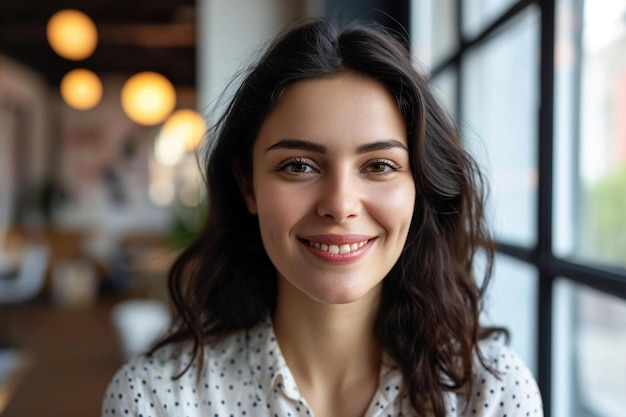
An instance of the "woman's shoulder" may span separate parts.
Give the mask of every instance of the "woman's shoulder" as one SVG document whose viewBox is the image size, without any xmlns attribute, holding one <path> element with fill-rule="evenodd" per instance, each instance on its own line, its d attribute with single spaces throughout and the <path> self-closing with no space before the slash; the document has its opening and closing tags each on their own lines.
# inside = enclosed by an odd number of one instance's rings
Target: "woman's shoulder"
<svg viewBox="0 0 626 417">
<path fill-rule="evenodd" d="M 506 415 L 510 417 L 515 416 L 543 416 L 543 409 L 541 397 L 535 378 L 529 368 L 516 352 L 506 345 L 503 337 L 494 336 L 483 340 L 479 343 L 474 365 L 474 372 L 466 410 L 466 415 L 475 415 L 479 410 L 486 415 Z"/>
<path fill-rule="evenodd" d="M 149 354 L 147 353 L 141 354 L 129 359 L 118 371 L 127 374 L 169 374 L 176 375 L 188 369 L 193 370 L 197 368 L 200 357 L 195 357 L 193 341 L 183 341 L 185 342 L 170 343 L 160 347 Z M 203 363 L 207 364 L 218 363 L 226 358 L 230 358 L 242 353 L 248 336 L 246 329 L 232 333 L 216 340 L 205 342 L 197 354 L 202 356 Z"/>
<path fill-rule="evenodd" d="M 478 350 L 475 356 L 475 377 L 486 378 L 489 376 L 498 380 L 511 380 L 529 385 L 535 382 L 532 373 L 524 361 L 507 343 L 504 336 L 496 334 L 480 341 L 478 345 Z"/>
<path fill-rule="evenodd" d="M 120 367 L 111 379 L 104 396 L 102 407 L 102 416 L 128 412 L 132 415 L 138 415 L 138 410 L 148 410 L 161 407 L 163 412 L 167 413 L 167 404 L 176 406 L 184 396 L 188 402 L 200 397 L 196 394 L 200 359 L 199 355 L 194 361 L 193 343 L 174 343 L 161 347 L 149 355 L 145 354 L 138 355 L 130 359 Z M 214 343 L 206 343 L 198 354 L 202 353 L 202 379 L 205 384 L 210 380 L 208 373 L 220 368 L 226 359 L 231 360 L 238 355 L 245 354 L 238 342 L 246 337 L 244 330 L 230 335 Z"/>
<path fill-rule="evenodd" d="M 117 371 L 115 376 L 119 378 L 121 376 L 127 379 L 149 378 L 162 379 L 166 375 L 175 375 L 185 369 L 189 364 L 193 357 L 192 347 L 190 343 L 176 343 L 163 346 L 151 353 L 143 353 L 128 359 Z M 114 382 L 118 380 L 114 377 Z"/>
</svg>

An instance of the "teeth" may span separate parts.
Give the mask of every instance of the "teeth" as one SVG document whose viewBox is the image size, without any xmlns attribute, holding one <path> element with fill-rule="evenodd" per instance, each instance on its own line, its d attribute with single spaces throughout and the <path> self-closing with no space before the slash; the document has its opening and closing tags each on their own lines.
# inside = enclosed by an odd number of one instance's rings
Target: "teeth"
<svg viewBox="0 0 626 417">
<path fill-rule="evenodd" d="M 335 245 L 319 244 L 321 243 L 313 242 L 309 241 L 308 243 L 310 246 L 323 251 L 335 254 L 345 254 L 357 250 L 365 245 L 370 240 L 364 240 L 366 241 L 357 242 L 349 244 Z"/>
<path fill-rule="evenodd" d="M 348 244 L 344 244 L 339 247 L 339 253 L 343 254 L 348 253 L 351 251 L 351 246 Z"/>
</svg>

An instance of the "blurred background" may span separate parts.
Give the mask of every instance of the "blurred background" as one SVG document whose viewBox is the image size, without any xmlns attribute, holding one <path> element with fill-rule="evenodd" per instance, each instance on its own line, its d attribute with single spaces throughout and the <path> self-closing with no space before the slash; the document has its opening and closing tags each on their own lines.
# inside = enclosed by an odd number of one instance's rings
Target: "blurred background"
<svg viewBox="0 0 626 417">
<path fill-rule="evenodd" d="M 275 34 L 314 15 L 374 20 L 408 37 L 418 68 L 430 77 L 436 93 L 459 126 L 464 146 L 478 159 L 490 184 L 489 217 L 498 245 L 493 282 L 485 302 L 484 322 L 509 327 L 513 346 L 538 378 L 548 417 L 626 417 L 626 75 L 626 0 L 521 0 L 150 0 L 22 0 L 0 2 L 0 416 L 98 416 L 101 399 L 110 377 L 126 358 L 144 349 L 171 321 L 164 281 L 171 262 L 197 231 L 207 209 L 195 153 L 207 128 L 228 95 L 230 81 Z"/>
</svg>

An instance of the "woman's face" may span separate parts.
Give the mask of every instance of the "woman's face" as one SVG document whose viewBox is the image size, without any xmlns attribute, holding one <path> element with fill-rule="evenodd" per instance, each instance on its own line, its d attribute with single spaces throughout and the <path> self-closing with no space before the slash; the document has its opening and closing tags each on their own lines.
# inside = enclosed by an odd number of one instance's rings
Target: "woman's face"
<svg viewBox="0 0 626 417">
<path fill-rule="evenodd" d="M 350 73 L 342 73 L 330 78 L 306 80 L 290 86 L 261 126 L 253 148 L 253 167 L 252 186 L 242 186 L 248 210 L 258 217 L 263 244 L 278 273 L 279 287 L 289 286 L 321 304 L 351 303 L 380 290 L 382 281 L 400 256 L 406 240 L 415 202 L 415 184 L 411 173 L 405 122 L 392 95 L 376 80 Z"/>
</svg>

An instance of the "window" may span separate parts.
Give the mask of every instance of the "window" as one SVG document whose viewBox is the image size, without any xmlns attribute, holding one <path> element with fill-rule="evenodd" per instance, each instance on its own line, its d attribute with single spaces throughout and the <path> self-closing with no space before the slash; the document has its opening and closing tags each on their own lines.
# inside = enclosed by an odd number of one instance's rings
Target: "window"
<svg viewBox="0 0 626 417">
<path fill-rule="evenodd" d="M 452 51 L 458 48 L 458 39 L 456 27 L 457 11 L 457 4 L 456 0 L 426 0 L 419 2 L 418 7 L 412 7 L 412 16 L 414 32 L 412 34 L 412 47 L 420 61 L 429 68 L 434 65 L 439 65 L 443 60 L 449 56 Z"/>
<path fill-rule="evenodd" d="M 457 74 L 455 68 L 447 68 L 435 77 L 431 79 L 431 83 L 434 87 L 433 90 L 440 102 L 452 117 L 457 117 L 456 102 L 456 96 Z"/>
<path fill-rule="evenodd" d="M 588 266 L 599 270 L 581 277 L 578 285 L 564 276 L 557 281 L 554 327 L 564 338 L 554 337 L 554 357 L 558 359 L 554 366 L 554 416 L 585 416 L 614 417 L 623 416 L 626 404 L 623 398 L 626 385 L 626 301 L 610 294 L 617 291 L 624 295 L 624 268 L 626 264 L 626 123 L 624 116 L 626 107 L 626 0 L 596 2 L 577 0 L 557 0 L 556 5 L 555 48 L 555 107 L 554 139 L 555 143 L 554 180 L 553 252 L 559 257 L 581 266 Z M 603 277 L 602 271 L 613 271 L 616 278 Z M 603 287 L 617 281 L 616 291 Z"/>
<path fill-rule="evenodd" d="M 491 197 L 489 210 L 494 230 L 498 239 L 532 248 L 536 241 L 537 161 L 537 144 L 534 138 L 538 130 L 538 88 L 539 14 L 536 8 L 530 7 L 510 21 L 507 25 L 484 40 L 481 44 L 469 49 L 463 58 L 462 73 L 462 92 L 460 128 L 465 146 L 474 156 L 487 176 Z"/>
<path fill-rule="evenodd" d="M 462 26 L 463 34 L 467 36 L 473 36 L 483 30 L 505 11 L 509 7 L 516 1 L 512 0 L 466 0 L 461 2 L 463 15 Z"/>
<path fill-rule="evenodd" d="M 464 145 L 474 155 L 487 174 L 491 189 L 490 218 L 498 245 L 494 277 L 486 301 L 485 322 L 507 326 L 512 331 L 512 344 L 536 374 L 543 395 L 546 417 L 623 417 L 626 413 L 626 211 L 626 0 L 587 1 L 581 0 L 457 0 L 453 1 L 411 0 L 413 51 L 429 71 L 435 90 L 458 123 Z"/>
<path fill-rule="evenodd" d="M 504 326 L 511 331 L 510 345 L 519 355 L 535 375 L 537 374 L 537 354 L 536 350 L 537 338 L 536 332 L 537 310 L 536 302 L 537 298 L 537 270 L 533 266 L 508 256 L 500 255 L 495 257 L 492 281 L 485 297 L 485 307 L 481 321 L 484 325 Z"/>
<path fill-rule="evenodd" d="M 555 416 L 591 416 L 622 417 L 626 408 L 626 354 L 626 302 L 622 299 L 586 286 L 575 284 L 564 278 L 559 278 L 555 284 L 555 309 L 554 324 L 555 336 L 553 374 L 560 380 L 555 384 L 554 395 L 556 400 L 554 404 Z"/>
<path fill-rule="evenodd" d="M 559 225 L 560 231 L 572 230 L 576 233 L 565 233 L 556 243 L 555 249 L 565 256 L 574 256 L 594 262 L 626 267 L 626 233 L 617 232 L 626 229 L 626 113 L 626 14 L 626 1 L 610 1 L 603 4 L 578 0 L 560 0 L 558 4 L 556 61 L 555 70 L 558 83 L 556 90 L 556 107 L 559 117 L 556 124 L 557 142 L 560 167 L 557 177 L 557 186 L 565 191 L 556 202 L 559 208 L 569 212 Z"/>
</svg>

